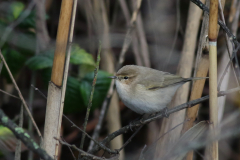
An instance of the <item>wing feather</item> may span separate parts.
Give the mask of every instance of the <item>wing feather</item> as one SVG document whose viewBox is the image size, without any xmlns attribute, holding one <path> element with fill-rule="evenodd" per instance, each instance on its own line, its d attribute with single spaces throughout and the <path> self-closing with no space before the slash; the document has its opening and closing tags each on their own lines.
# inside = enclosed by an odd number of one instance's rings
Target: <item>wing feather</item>
<svg viewBox="0 0 240 160">
<path fill-rule="evenodd" d="M 186 81 L 184 81 L 185 79 L 177 75 L 175 75 L 165 72 L 157 71 L 156 74 L 149 74 L 144 77 L 139 84 L 144 86 L 147 90 L 155 90 L 166 87 L 170 85 L 173 85 L 178 84 Z"/>
</svg>

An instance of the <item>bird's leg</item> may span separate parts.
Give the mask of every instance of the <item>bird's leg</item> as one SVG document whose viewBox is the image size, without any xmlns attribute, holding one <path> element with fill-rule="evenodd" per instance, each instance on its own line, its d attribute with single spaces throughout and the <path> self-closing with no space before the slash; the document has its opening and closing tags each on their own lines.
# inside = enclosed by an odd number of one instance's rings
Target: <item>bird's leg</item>
<svg viewBox="0 0 240 160">
<path fill-rule="evenodd" d="M 143 124 L 142 119 L 143 118 L 145 114 L 144 114 L 139 117 L 130 122 L 129 126 L 130 124 L 130 130 L 133 131 L 132 129 L 134 122 L 138 121 L 139 119 L 141 124 L 142 122 Z"/>
<path fill-rule="evenodd" d="M 164 115 L 167 119 L 169 116 L 169 114 L 167 114 L 168 110 L 167 106 L 165 109 L 164 107 L 163 113 L 164 111 Z"/>
</svg>

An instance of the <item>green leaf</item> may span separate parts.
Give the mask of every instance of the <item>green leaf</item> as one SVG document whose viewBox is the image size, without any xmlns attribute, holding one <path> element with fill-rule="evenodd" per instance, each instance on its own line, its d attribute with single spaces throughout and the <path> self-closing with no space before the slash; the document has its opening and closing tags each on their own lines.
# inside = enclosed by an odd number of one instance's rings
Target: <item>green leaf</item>
<svg viewBox="0 0 240 160">
<path fill-rule="evenodd" d="M 29 15 L 19 24 L 19 27 L 25 29 L 31 28 L 35 28 L 36 26 L 36 14 L 34 9 L 33 11 L 31 11 Z"/>
<path fill-rule="evenodd" d="M 87 107 L 90 94 L 91 90 L 91 87 L 93 79 L 93 72 L 87 74 L 86 75 L 80 82 L 77 78 L 70 76 L 68 77 L 67 84 L 65 99 L 64 109 L 64 113 L 77 113 L 83 111 Z M 111 82 L 111 79 L 108 78 L 108 76 L 112 76 L 108 73 L 103 71 L 99 71 L 94 93 L 92 110 L 93 110 L 101 105 L 106 95 Z M 47 68 L 42 70 L 41 71 L 41 76 L 46 85 L 47 86 L 51 76 L 51 68 Z"/>
<path fill-rule="evenodd" d="M 17 139 L 11 130 L 6 127 L 5 127 L 1 125 L 0 126 L 0 152 L 1 150 L 0 154 L 0 158 L 2 155 L 2 151 L 14 152 L 17 144 Z M 21 150 L 22 151 L 23 151 L 27 149 L 25 145 L 22 145 Z"/>
<path fill-rule="evenodd" d="M 52 67 L 53 63 L 54 54 L 50 51 L 48 52 L 50 53 L 46 53 L 38 55 L 33 57 L 28 60 L 27 60 L 26 64 L 29 68 L 33 70 L 37 70 L 44 69 Z"/>
<path fill-rule="evenodd" d="M 11 136 L 14 135 L 11 130 L 6 127 L 5 127 L 1 125 L 0 126 L 0 137 L 2 137 L 2 138 L 7 136 Z"/>
<path fill-rule="evenodd" d="M 87 53 L 84 49 L 82 49 L 78 46 L 77 45 L 73 45 L 71 54 L 70 63 L 77 65 L 81 65 L 85 64 L 83 65 L 95 66 L 95 62 L 91 54 Z"/>
<path fill-rule="evenodd" d="M 11 7 L 12 12 L 14 19 L 17 19 L 23 10 L 25 6 L 23 6 L 25 5 L 21 2 L 14 1 L 16 2 L 12 2 Z"/>
<path fill-rule="evenodd" d="M 84 49 L 81 49 L 78 45 L 74 45 L 73 44 L 72 49 L 70 60 L 70 63 L 76 65 L 80 65 L 78 73 L 78 78 L 81 79 L 89 72 L 92 72 L 94 70 L 95 66 L 96 65 L 94 60 L 91 54 L 87 53 Z"/>
<path fill-rule="evenodd" d="M 95 67 L 95 63 L 91 54 L 87 53 L 86 51 L 82 49 L 78 46 L 77 45 L 73 45 L 70 59 L 70 63 L 76 65 L 81 65 L 80 69 L 81 68 L 82 68 L 80 72 L 84 72 L 84 73 L 88 72 L 93 71 Z M 26 64 L 30 69 L 34 70 L 38 70 L 47 68 L 52 67 L 53 63 L 54 55 L 54 50 L 52 49 L 53 50 L 46 51 L 43 53 L 39 55 L 33 57 L 29 59 L 26 63 Z"/>
<path fill-rule="evenodd" d="M 80 83 L 76 78 L 69 76 L 67 82 L 67 86 L 65 98 L 64 111 L 64 113 L 75 113 L 83 110 L 85 107 L 83 103 L 83 101 L 80 93 L 79 88 Z"/>
<path fill-rule="evenodd" d="M 96 82 L 94 94 L 92 104 L 92 109 L 94 109 L 102 105 L 102 103 L 107 94 L 111 81 L 110 77 L 109 79 L 108 77 L 112 75 L 108 73 L 103 71 L 99 70 L 97 78 L 97 82 Z M 88 73 L 82 80 L 80 86 L 80 90 L 82 97 L 84 105 L 87 106 L 89 101 L 90 94 L 92 86 L 92 84 L 94 73 L 92 72 L 93 73 Z"/>
<path fill-rule="evenodd" d="M 52 68 L 48 68 L 40 70 L 39 74 L 40 74 L 46 88 L 47 88 L 50 80 L 51 80 L 51 76 Z"/>
</svg>

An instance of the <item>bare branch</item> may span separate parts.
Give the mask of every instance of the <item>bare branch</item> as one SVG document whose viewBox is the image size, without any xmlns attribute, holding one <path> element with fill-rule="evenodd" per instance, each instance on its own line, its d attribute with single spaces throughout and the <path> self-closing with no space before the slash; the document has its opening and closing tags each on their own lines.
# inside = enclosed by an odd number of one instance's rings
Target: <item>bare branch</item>
<svg viewBox="0 0 240 160">
<path fill-rule="evenodd" d="M 15 152 L 15 159 L 13 160 L 21 160 L 21 144 L 22 144 L 21 140 L 18 140 L 16 145 Z M 22 129 L 23 125 L 23 103 L 21 106 L 19 120 L 19 127 L 21 127 Z"/>
<path fill-rule="evenodd" d="M 193 100 L 188 102 L 172 108 L 165 112 L 161 112 L 151 116 L 146 119 L 142 119 L 134 122 L 129 125 L 127 125 L 116 131 L 107 136 L 101 143 L 104 145 L 112 140 L 116 137 L 122 134 L 126 133 L 132 129 L 130 128 L 135 128 L 149 123 L 157 119 L 165 117 L 166 114 L 169 115 L 176 112 L 186 108 L 191 107 L 195 105 L 203 102 L 209 99 L 209 95 L 195 100 Z M 218 93 L 218 97 L 226 95 L 231 93 L 236 92 L 240 90 L 240 86 L 236 88 L 225 91 L 222 91 Z M 91 150 L 90 149 L 89 153 L 94 153 L 100 150 L 101 149 L 97 146 L 96 146 Z"/>
<path fill-rule="evenodd" d="M 4 113 L 0 108 L 0 121 L 2 124 L 3 125 L 11 130 L 15 136 L 19 139 L 30 149 L 41 157 L 42 159 L 47 160 L 53 160 L 52 157 L 47 154 L 45 150 L 41 149 L 39 145 L 32 139 L 28 133 L 24 131 L 21 127 L 18 126 L 4 114 Z"/>
<path fill-rule="evenodd" d="M 111 154 L 117 154 L 118 152 L 117 151 L 113 151 L 110 149 L 106 147 L 94 139 L 88 134 L 83 130 L 73 123 L 67 116 L 63 114 L 63 117 L 67 119 L 72 125 L 72 127 L 74 127 L 78 129 L 79 130 L 84 134 L 90 139 L 93 141 L 101 148 L 105 151 L 106 151 Z"/>
<path fill-rule="evenodd" d="M 53 138 L 57 140 L 63 145 L 65 145 L 72 148 L 76 150 L 80 153 L 81 156 L 86 157 L 97 160 L 109 160 L 111 159 L 102 158 L 95 156 L 84 151 L 76 147 L 76 145 L 72 145 L 61 140 L 56 138 L 56 137 Z"/>
<path fill-rule="evenodd" d="M 19 99 L 20 99 L 20 98 L 16 96 L 4 91 L 1 89 L 0 88 L 0 92 L 1 92 L 14 98 Z"/>
</svg>

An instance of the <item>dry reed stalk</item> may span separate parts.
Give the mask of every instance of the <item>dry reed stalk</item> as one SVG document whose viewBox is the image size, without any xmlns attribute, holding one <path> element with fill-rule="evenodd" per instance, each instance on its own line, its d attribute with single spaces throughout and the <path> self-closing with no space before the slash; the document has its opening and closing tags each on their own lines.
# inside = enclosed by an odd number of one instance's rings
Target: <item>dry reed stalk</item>
<svg viewBox="0 0 240 160">
<path fill-rule="evenodd" d="M 65 55 L 68 42 L 69 29 L 72 12 L 73 4 L 73 0 L 63 0 L 61 6 L 61 11 L 60 15 L 59 24 L 56 43 L 56 47 L 55 51 L 52 71 L 51 80 L 49 83 L 48 92 L 47 106 L 46 110 L 46 114 L 44 130 L 44 136 L 43 147 L 51 157 L 58 158 L 53 156 L 55 156 L 56 147 L 57 147 L 59 143 L 53 138 L 58 136 L 58 131 L 59 119 L 61 119 L 62 118 L 60 109 L 61 107 L 61 94 L 62 96 L 61 90 L 63 78 L 64 67 L 65 59 Z"/>
<path fill-rule="evenodd" d="M 71 22 L 69 37 L 69 45 L 67 49 L 67 56 L 64 69 L 63 82 L 61 97 L 61 103 L 59 119 L 58 124 L 58 131 L 57 138 L 61 138 L 60 137 L 61 132 L 63 132 L 63 128 L 61 127 L 63 111 L 65 97 L 67 81 L 69 66 L 70 58 L 71 54 L 71 50 L 72 46 L 71 46 L 73 38 L 73 35 L 75 23 L 76 12 L 77 6 L 77 0 L 74 0 L 73 7 Z M 55 155 L 60 155 L 61 148 L 59 148 L 59 145 L 56 146 Z"/>
<path fill-rule="evenodd" d="M 186 119 L 188 119 L 188 121 L 184 123 L 182 131 L 182 135 L 191 128 L 194 124 L 194 122 L 197 116 L 200 104 L 199 104 L 195 106 L 187 109 L 186 115 Z M 197 74 L 196 72 L 196 77 L 206 77 L 208 72 L 209 66 L 209 55 L 207 54 L 208 55 L 203 55 L 198 65 Z M 192 93 L 191 91 L 190 101 L 197 99 L 201 97 L 205 82 L 205 79 L 197 81 L 195 81 L 192 87 Z M 186 160 L 192 160 L 193 158 L 193 153 L 192 151 L 187 154 Z"/>
<path fill-rule="evenodd" d="M 209 35 L 208 33 L 209 41 L 209 59 L 210 63 L 209 70 L 209 78 L 210 76 L 209 83 L 209 89 L 210 87 L 209 93 L 210 97 L 209 101 L 210 113 L 209 119 L 210 123 L 210 128 L 213 132 L 214 134 L 214 129 L 217 127 L 218 123 L 218 115 L 217 96 L 217 45 L 218 25 L 218 0 L 210 0 L 210 4 L 209 21 Z M 208 147 L 207 152 L 208 152 L 207 156 L 209 156 L 209 159 L 214 160 L 218 160 L 218 142 L 214 142 Z"/>
<path fill-rule="evenodd" d="M 188 15 L 188 18 L 185 36 L 183 48 L 182 50 L 181 59 L 178 66 L 178 70 L 177 74 L 181 76 L 186 78 L 191 76 L 191 73 L 193 65 L 194 54 L 197 37 L 198 30 L 202 13 L 202 9 L 201 11 L 195 4 L 191 3 L 190 4 Z M 168 147 L 172 144 L 177 141 L 181 134 L 182 126 L 177 127 L 179 128 L 174 129 L 174 132 L 168 133 L 170 134 L 164 136 L 161 141 L 159 141 L 158 145 L 157 145 L 155 157 L 156 159 L 161 157 L 165 154 L 168 149 Z M 162 135 L 169 130 L 181 122 L 183 122 L 185 117 L 185 110 L 182 110 L 182 111 L 174 113 L 173 115 L 168 118 L 170 119 L 164 119 L 162 123 L 162 127 L 159 135 L 161 136 Z M 176 106 L 186 102 L 188 97 L 190 84 L 188 83 L 179 88 L 175 95 L 174 99 L 172 101 L 170 108 L 172 108 Z"/>
<path fill-rule="evenodd" d="M 208 55 L 204 55 L 204 53 L 209 52 L 208 49 L 208 40 L 206 37 L 206 36 L 208 33 L 208 29 L 209 17 L 207 13 L 204 13 L 204 16 L 201 28 L 201 31 L 199 43 L 197 53 L 196 61 L 195 66 L 194 77 L 197 76 L 206 77 L 209 67 L 209 57 Z M 182 135 L 189 129 L 194 125 L 194 121 L 196 118 L 198 113 L 199 107 L 199 105 L 197 105 L 192 108 L 188 108 L 186 114 L 186 118 L 184 118 L 188 120 L 183 124 Z M 204 86 L 205 80 L 200 82 L 196 81 L 195 82 L 192 87 L 192 91 L 191 94 L 190 99 L 194 99 L 195 96 L 196 100 L 197 95 L 199 96 L 198 98 L 200 98 L 202 94 L 202 90 L 197 90 L 199 84 L 200 85 Z M 189 151 L 186 157 L 186 160 L 192 160 L 193 158 L 193 151 Z M 208 6 L 209 8 L 210 3 L 208 0 L 206 3 L 207 8 Z M 201 87 L 199 87 L 199 88 L 203 88 Z"/>
</svg>

